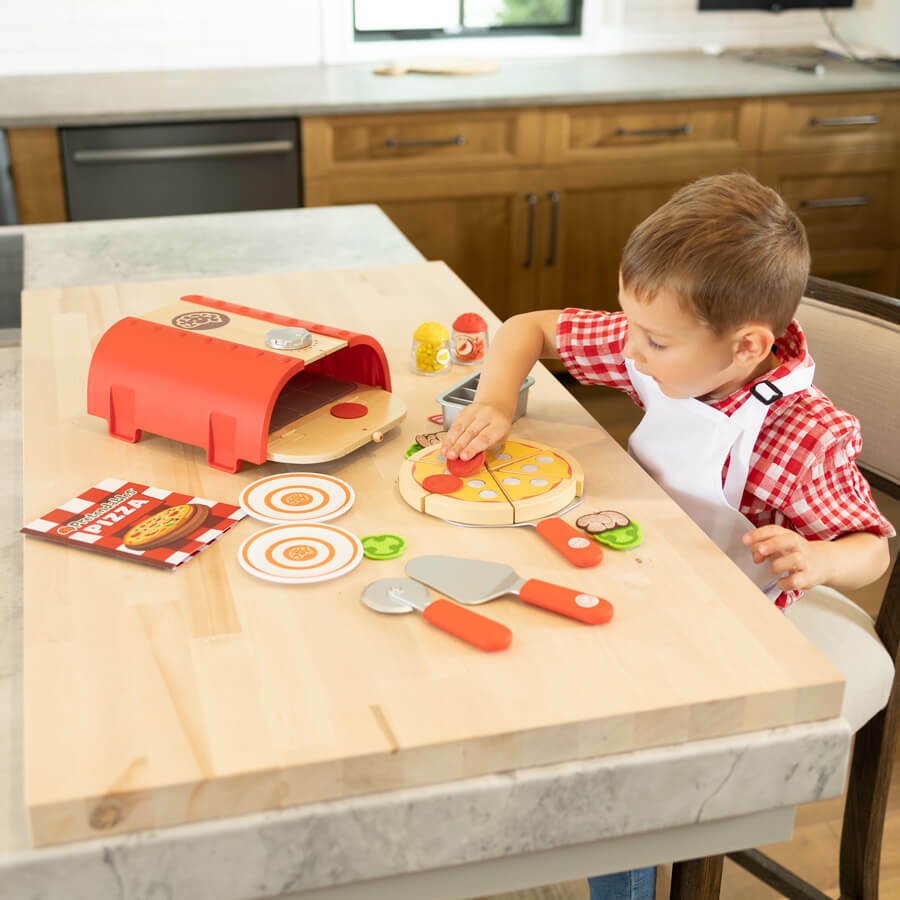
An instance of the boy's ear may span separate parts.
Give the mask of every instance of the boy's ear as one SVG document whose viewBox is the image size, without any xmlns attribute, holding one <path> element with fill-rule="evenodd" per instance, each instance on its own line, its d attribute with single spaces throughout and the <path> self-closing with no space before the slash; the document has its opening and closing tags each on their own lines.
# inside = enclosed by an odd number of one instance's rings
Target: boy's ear
<svg viewBox="0 0 900 900">
<path fill-rule="evenodd" d="M 774 332 L 766 324 L 754 323 L 743 326 L 736 332 L 734 342 L 734 360 L 741 365 L 756 365 L 768 356 L 775 342 Z"/>
</svg>

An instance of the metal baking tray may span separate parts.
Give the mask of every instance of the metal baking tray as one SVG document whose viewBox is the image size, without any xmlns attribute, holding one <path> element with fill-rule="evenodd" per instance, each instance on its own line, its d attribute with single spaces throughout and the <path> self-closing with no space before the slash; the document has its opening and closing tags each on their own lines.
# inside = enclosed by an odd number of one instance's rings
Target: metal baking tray
<svg viewBox="0 0 900 900">
<path fill-rule="evenodd" d="M 462 408 L 472 403 L 474 399 L 481 373 L 479 371 L 468 376 L 443 392 L 436 398 L 441 407 L 443 418 L 443 427 L 448 427 Z M 526 414 L 528 390 L 534 382 L 533 376 L 528 375 L 522 383 L 519 392 L 517 404 L 513 417 L 514 421 Z"/>
</svg>

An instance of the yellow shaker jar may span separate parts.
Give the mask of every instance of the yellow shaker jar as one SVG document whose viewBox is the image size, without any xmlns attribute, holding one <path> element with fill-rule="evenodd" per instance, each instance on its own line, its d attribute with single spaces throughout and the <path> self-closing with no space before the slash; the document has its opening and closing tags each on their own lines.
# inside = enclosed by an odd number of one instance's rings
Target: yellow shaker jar
<svg viewBox="0 0 900 900">
<path fill-rule="evenodd" d="M 450 339 L 449 333 L 444 326 L 436 322 L 425 322 L 416 329 L 413 338 L 410 360 L 410 368 L 418 374 L 429 375 L 435 375 L 448 370 L 451 364 Z"/>
</svg>

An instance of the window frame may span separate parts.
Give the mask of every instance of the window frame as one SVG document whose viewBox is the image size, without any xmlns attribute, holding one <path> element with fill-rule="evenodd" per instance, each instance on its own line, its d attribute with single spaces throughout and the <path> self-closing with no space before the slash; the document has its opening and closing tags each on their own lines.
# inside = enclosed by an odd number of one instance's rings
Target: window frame
<svg viewBox="0 0 900 900">
<path fill-rule="evenodd" d="M 484 28 L 462 27 L 450 30 L 439 29 L 379 30 L 358 30 L 356 22 L 356 1 L 352 1 L 353 44 L 380 41 L 441 40 L 467 38 L 483 38 L 537 36 L 582 36 L 583 0 L 571 0 L 571 21 L 560 24 L 509 25 L 491 26 Z M 465 0 L 459 0 L 460 19 L 463 17 Z"/>
</svg>

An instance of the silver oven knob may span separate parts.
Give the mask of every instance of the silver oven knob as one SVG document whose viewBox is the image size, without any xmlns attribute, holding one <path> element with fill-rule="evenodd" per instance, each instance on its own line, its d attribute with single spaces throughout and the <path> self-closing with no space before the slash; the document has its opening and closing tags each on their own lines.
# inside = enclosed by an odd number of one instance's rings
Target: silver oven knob
<svg viewBox="0 0 900 900">
<path fill-rule="evenodd" d="M 270 330 L 265 334 L 265 343 L 269 348 L 279 350 L 297 350 L 310 346 L 312 342 L 312 335 L 307 329 L 300 327 L 284 327 Z"/>
</svg>

